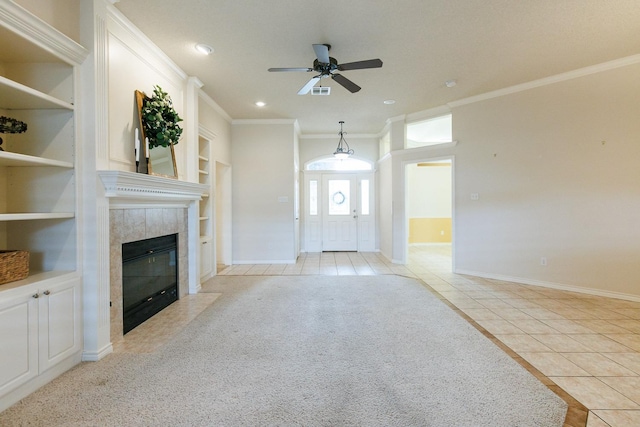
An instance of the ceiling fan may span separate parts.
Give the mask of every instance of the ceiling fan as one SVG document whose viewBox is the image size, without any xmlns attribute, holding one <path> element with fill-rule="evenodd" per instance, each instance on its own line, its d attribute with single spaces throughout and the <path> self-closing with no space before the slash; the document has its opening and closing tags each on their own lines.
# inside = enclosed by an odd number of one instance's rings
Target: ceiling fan
<svg viewBox="0 0 640 427">
<path fill-rule="evenodd" d="M 329 56 L 329 51 L 331 47 L 329 44 L 312 44 L 317 58 L 313 63 L 313 67 L 308 68 L 304 67 L 294 68 L 269 68 L 268 72 L 294 72 L 298 71 L 303 72 L 315 72 L 320 73 L 314 77 L 298 91 L 298 95 L 305 95 L 310 91 L 321 78 L 326 78 L 330 77 L 342 86 L 352 93 L 358 92 L 361 87 L 340 74 L 335 74 L 334 71 L 343 71 L 382 67 L 383 63 L 380 59 L 375 59 L 339 64 L 335 58 Z"/>
</svg>

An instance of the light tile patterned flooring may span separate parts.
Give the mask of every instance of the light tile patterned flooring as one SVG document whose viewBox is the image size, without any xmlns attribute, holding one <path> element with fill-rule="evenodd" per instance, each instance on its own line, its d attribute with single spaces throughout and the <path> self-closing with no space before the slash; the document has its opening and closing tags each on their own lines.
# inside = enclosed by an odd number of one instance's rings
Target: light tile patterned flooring
<svg viewBox="0 0 640 427">
<path fill-rule="evenodd" d="M 407 266 L 392 264 L 379 254 L 346 252 L 302 254 L 295 265 L 237 265 L 219 268 L 218 275 L 370 275 L 395 274 L 422 279 L 431 291 L 536 376 L 551 389 L 568 401 L 570 406 L 565 426 L 598 427 L 640 426 L 640 302 L 633 302 L 456 274 L 451 272 L 451 247 L 447 245 L 411 247 Z M 182 299 L 138 328 L 151 327 L 156 323 L 171 324 L 174 329 L 164 340 L 181 328 L 217 298 L 218 294 L 201 294 Z M 142 343 L 133 334 L 137 329 L 127 335 L 116 351 L 153 351 L 160 343 Z"/>
</svg>

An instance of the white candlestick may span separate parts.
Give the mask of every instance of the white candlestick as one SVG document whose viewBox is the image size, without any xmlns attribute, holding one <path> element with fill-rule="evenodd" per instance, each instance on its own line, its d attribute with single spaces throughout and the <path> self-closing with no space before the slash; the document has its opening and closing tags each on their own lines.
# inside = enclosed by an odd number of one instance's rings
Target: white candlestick
<svg viewBox="0 0 640 427">
<path fill-rule="evenodd" d="M 140 152 L 140 143 L 138 129 L 137 127 L 135 130 L 135 141 L 134 145 L 135 149 L 135 161 L 138 162 L 139 162 Z"/>
</svg>

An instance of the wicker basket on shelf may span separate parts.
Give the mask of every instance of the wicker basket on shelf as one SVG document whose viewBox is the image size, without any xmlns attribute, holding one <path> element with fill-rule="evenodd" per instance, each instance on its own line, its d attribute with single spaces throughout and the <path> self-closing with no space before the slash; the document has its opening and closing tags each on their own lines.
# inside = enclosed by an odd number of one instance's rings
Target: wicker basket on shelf
<svg viewBox="0 0 640 427">
<path fill-rule="evenodd" d="M 23 279 L 27 277 L 29 273 L 29 252 L 17 250 L 0 250 L 0 285 L 10 282 Z"/>
</svg>

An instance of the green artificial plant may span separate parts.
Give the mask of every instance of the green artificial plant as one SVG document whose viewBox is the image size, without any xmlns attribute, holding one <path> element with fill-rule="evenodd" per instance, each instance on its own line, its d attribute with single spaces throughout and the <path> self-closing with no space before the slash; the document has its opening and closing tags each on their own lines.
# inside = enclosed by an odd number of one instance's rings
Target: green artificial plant
<svg viewBox="0 0 640 427">
<path fill-rule="evenodd" d="M 176 112 L 169 95 L 156 85 L 154 88 L 153 95 L 144 99 L 141 113 L 145 136 L 149 139 L 149 147 L 152 148 L 161 146 L 166 147 L 177 144 L 181 135 L 183 130 L 178 124 L 182 120 Z"/>
</svg>

